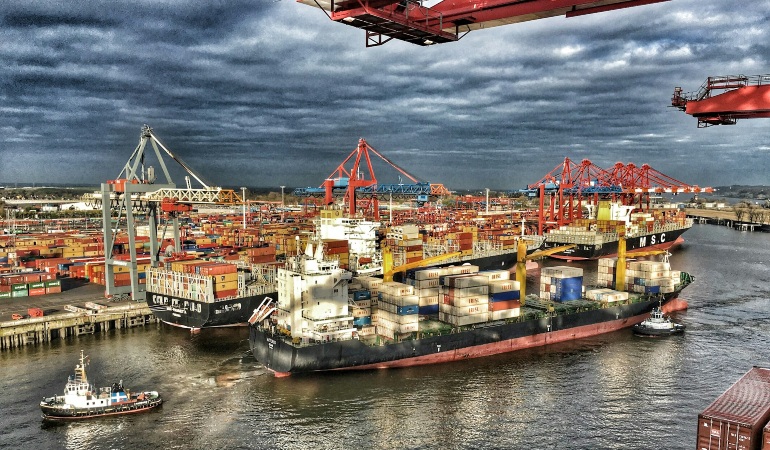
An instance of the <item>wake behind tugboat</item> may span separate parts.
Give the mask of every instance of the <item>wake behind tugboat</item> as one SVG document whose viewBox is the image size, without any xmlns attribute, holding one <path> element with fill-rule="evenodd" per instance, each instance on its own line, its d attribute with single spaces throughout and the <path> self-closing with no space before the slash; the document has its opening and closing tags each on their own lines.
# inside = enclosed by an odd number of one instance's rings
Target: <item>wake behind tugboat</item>
<svg viewBox="0 0 770 450">
<path fill-rule="evenodd" d="M 157 391 L 149 391 L 133 393 L 123 387 L 122 380 L 109 387 L 102 387 L 97 391 L 88 381 L 85 369 L 86 362 L 82 349 L 79 362 L 75 368 L 75 374 L 69 377 L 62 396 L 55 396 L 44 398 L 40 403 L 40 407 L 43 413 L 43 418 L 49 420 L 77 420 L 105 416 L 142 412 L 152 409 L 161 405 L 163 400 Z"/>
</svg>

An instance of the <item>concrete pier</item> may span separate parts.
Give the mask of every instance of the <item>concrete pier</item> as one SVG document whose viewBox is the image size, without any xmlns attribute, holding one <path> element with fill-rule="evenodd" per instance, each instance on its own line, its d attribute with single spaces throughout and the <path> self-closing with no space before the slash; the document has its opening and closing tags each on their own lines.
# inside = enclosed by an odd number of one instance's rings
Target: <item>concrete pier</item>
<svg viewBox="0 0 770 450">
<path fill-rule="evenodd" d="M 113 329 L 119 329 L 137 327 L 158 322 L 145 302 L 131 302 L 131 303 L 105 307 L 98 310 L 86 310 L 75 312 L 63 312 L 42 317 L 30 318 L 0 322 L 0 350 L 6 350 L 27 345 L 48 343 L 56 339 L 95 333 L 103 333 Z"/>
</svg>

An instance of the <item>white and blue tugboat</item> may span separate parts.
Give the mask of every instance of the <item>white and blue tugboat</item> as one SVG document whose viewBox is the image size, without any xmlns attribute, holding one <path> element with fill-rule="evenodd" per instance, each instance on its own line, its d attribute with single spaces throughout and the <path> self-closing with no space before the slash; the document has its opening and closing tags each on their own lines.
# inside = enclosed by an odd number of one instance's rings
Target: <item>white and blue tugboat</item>
<svg viewBox="0 0 770 450">
<path fill-rule="evenodd" d="M 40 403 L 44 419 L 57 420 L 72 420 L 141 412 L 155 408 L 161 405 L 163 401 L 158 391 L 131 392 L 123 387 L 122 380 L 109 387 L 96 388 L 88 382 L 85 368 L 86 360 L 82 350 L 79 362 L 76 366 L 74 375 L 70 375 L 64 389 L 64 395 L 44 398 Z"/>
<path fill-rule="evenodd" d="M 676 334 L 683 333 L 685 329 L 685 325 L 674 322 L 669 316 L 664 315 L 660 308 L 656 308 L 651 311 L 649 318 L 638 324 L 634 325 L 633 329 L 634 333 L 639 335 L 656 337 L 657 336 L 666 336 Z"/>
</svg>

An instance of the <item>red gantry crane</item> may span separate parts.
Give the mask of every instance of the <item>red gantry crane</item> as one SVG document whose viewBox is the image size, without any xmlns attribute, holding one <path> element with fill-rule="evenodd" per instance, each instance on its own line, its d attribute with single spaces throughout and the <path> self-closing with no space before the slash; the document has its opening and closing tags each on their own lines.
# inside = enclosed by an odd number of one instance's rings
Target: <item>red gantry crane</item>
<svg viewBox="0 0 770 450">
<path fill-rule="evenodd" d="M 359 212 L 363 212 L 379 221 L 379 204 L 378 195 L 388 195 L 398 197 L 413 197 L 420 203 L 439 196 L 449 195 L 450 191 L 441 184 L 420 182 L 413 176 L 377 151 L 368 144 L 365 139 L 360 138 L 357 146 L 324 182 L 321 188 L 301 188 L 295 189 L 294 194 L 298 196 L 311 196 L 323 193 L 324 197 L 324 203 L 328 205 L 334 202 L 335 189 L 344 190 L 344 201 L 349 215 L 354 216 Z M 415 184 L 383 184 L 378 182 L 374 172 L 370 151 L 402 175 Z"/>
<path fill-rule="evenodd" d="M 560 227 L 582 217 L 582 206 L 585 201 L 592 204 L 598 204 L 599 199 L 609 198 L 613 201 L 619 201 L 625 205 L 637 205 L 642 209 L 650 207 L 650 194 L 714 192 L 710 187 L 702 188 L 696 185 L 689 185 L 663 174 L 646 164 L 638 166 L 632 163 L 625 164 L 618 162 L 610 169 L 602 169 L 585 158 L 579 165 L 565 157 L 565 161 L 535 183 L 528 185 L 524 192 L 531 196 L 539 195 L 540 202 L 538 224 L 538 234 L 542 235 L 548 227 Z M 552 197 L 546 208 L 546 195 Z"/>
<path fill-rule="evenodd" d="M 668 1 L 664 0 L 441 0 L 430 6 L 422 0 L 297 0 L 298 2 L 317 7 L 325 11 L 330 20 L 366 30 L 366 47 L 382 45 L 394 38 L 422 46 L 457 41 L 470 31 L 557 16 L 573 17 L 595 13 Z"/>
<path fill-rule="evenodd" d="M 683 93 L 682 87 L 676 87 L 672 99 L 672 106 L 677 108 L 696 118 L 698 128 L 703 128 L 715 125 L 735 125 L 738 119 L 761 118 L 770 118 L 770 75 L 756 75 L 752 76 L 738 75 L 708 77 L 698 91 L 693 93 Z"/>
</svg>

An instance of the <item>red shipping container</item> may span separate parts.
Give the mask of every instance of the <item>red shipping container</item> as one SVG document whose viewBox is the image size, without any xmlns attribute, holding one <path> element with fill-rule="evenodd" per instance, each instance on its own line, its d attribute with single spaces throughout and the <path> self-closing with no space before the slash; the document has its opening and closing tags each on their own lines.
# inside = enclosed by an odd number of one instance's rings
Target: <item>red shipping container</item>
<svg viewBox="0 0 770 450">
<path fill-rule="evenodd" d="M 61 286 L 51 286 L 44 288 L 47 294 L 58 293 L 62 293 Z"/>
<path fill-rule="evenodd" d="M 236 296 L 238 291 L 237 289 L 232 289 L 228 290 L 215 291 L 213 296 L 217 299 L 219 299 L 232 296 Z"/>
<path fill-rule="evenodd" d="M 225 263 L 214 263 L 214 264 L 201 267 L 199 273 L 206 276 L 220 275 L 237 272 L 237 266 L 233 264 Z"/>
<path fill-rule="evenodd" d="M 754 367 L 720 396 L 698 416 L 698 424 L 696 449 L 701 450 L 761 450 L 763 428 L 770 418 L 770 369 L 766 368 Z"/>
<path fill-rule="evenodd" d="M 11 292 L 11 287 L 10 285 L 0 284 L 0 292 Z"/>
<path fill-rule="evenodd" d="M 520 306 L 520 300 L 506 300 L 508 301 L 489 302 L 489 311 L 498 311 L 519 308 Z"/>
<path fill-rule="evenodd" d="M 28 291 L 28 295 L 31 296 L 45 295 L 46 293 L 46 289 L 45 287 L 41 287 L 39 288 L 30 288 Z"/>
</svg>

